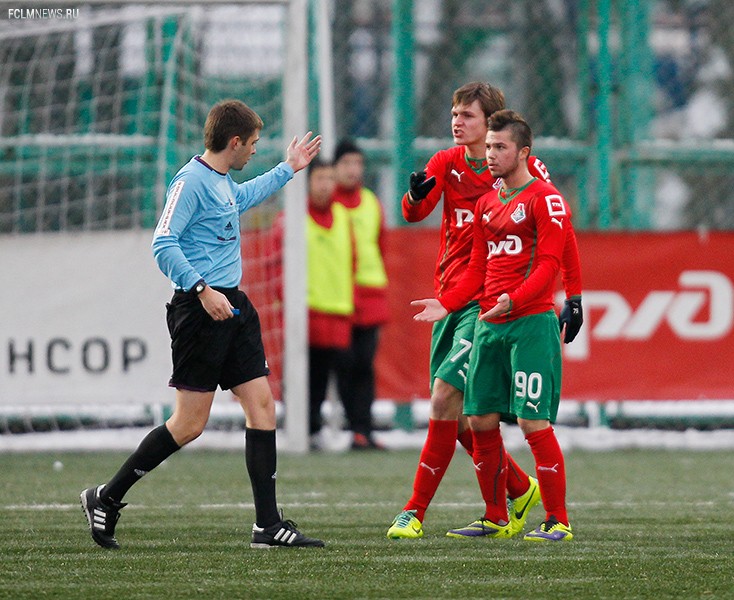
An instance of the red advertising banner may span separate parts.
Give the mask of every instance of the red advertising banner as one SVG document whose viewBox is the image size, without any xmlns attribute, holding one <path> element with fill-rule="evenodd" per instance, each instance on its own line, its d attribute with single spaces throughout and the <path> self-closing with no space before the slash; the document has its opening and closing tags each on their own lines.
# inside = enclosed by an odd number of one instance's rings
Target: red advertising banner
<svg viewBox="0 0 734 600">
<path fill-rule="evenodd" d="M 631 400 L 734 399 L 734 233 L 711 233 L 707 235 L 684 233 L 582 233 L 578 234 L 583 276 L 584 325 L 574 343 L 564 346 L 563 398 L 578 400 Z M 428 397 L 430 326 L 411 320 L 415 310 L 408 304 L 413 299 L 433 296 L 432 280 L 439 235 L 436 230 L 403 228 L 390 231 L 387 262 L 390 285 L 392 320 L 383 330 L 377 362 L 378 397 L 402 400 Z"/>
</svg>

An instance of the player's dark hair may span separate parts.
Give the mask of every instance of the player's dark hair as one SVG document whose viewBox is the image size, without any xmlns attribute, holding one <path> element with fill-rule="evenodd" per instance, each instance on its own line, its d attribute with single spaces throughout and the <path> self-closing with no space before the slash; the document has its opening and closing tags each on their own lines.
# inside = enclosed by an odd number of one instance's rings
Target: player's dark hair
<svg viewBox="0 0 734 600">
<path fill-rule="evenodd" d="M 317 156 L 312 159 L 307 168 L 307 173 L 310 178 L 312 172 L 318 169 L 322 168 L 333 167 L 333 163 L 323 159 Z"/>
<path fill-rule="evenodd" d="M 520 114 L 511 110 L 501 110 L 492 114 L 488 120 L 488 130 L 496 132 L 501 131 L 506 129 L 510 130 L 512 140 L 517 144 L 518 149 L 525 147 L 532 148 L 532 132 L 528 124 Z"/>
<path fill-rule="evenodd" d="M 361 155 L 363 155 L 362 151 L 359 147 L 353 140 L 349 139 L 343 139 L 338 143 L 334 152 L 334 159 L 333 161 L 335 165 L 345 154 L 351 154 L 355 153 Z"/>
<path fill-rule="evenodd" d="M 470 82 L 460 87 L 454 91 L 452 99 L 452 106 L 464 105 L 468 105 L 478 100 L 485 117 L 489 118 L 492 113 L 505 108 L 505 100 L 503 92 L 499 89 L 486 82 Z"/>
<path fill-rule="evenodd" d="M 225 149 L 230 140 L 235 136 L 239 136 L 243 142 L 247 141 L 252 135 L 263 128 L 263 121 L 255 111 L 239 100 L 230 99 L 219 102 L 211 108 L 207 117 L 204 128 L 204 140 L 205 148 L 213 152 L 219 152 Z"/>
</svg>

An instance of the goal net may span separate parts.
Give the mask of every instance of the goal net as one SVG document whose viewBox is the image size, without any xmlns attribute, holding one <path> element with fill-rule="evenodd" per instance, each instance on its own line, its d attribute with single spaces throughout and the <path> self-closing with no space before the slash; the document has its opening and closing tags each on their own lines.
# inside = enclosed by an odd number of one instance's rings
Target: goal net
<svg viewBox="0 0 734 600">
<path fill-rule="evenodd" d="M 282 160 L 289 139 L 306 131 L 305 89 L 306 63 L 295 11 L 302 10 L 306 2 L 274 2 L 216 3 L 87 4 L 73 11 L 25 12 L 23 17 L 0 21 L 0 244 L 0 271 L 14 278 L 16 295 L 0 300 L 0 443 L 17 433 L 150 425 L 164 418 L 174 398 L 165 385 L 170 369 L 170 354 L 162 309 L 171 289 L 152 263 L 149 246 L 169 178 L 193 155 L 202 151 L 202 127 L 209 108 L 217 101 L 230 97 L 245 100 L 266 123 L 256 156 L 236 179 L 252 178 Z M 297 178 L 277 197 L 243 215 L 243 286 L 260 312 L 274 395 L 281 400 L 284 370 L 283 307 L 275 292 L 281 283 L 272 276 L 269 235 L 275 217 L 286 206 L 303 204 L 283 200 L 288 193 L 297 199 L 305 195 L 303 178 Z M 242 428 L 241 410 L 228 394 L 217 394 L 211 426 Z M 291 336 L 295 357 L 302 353 L 303 335 Z M 304 396 L 297 374 L 291 387 L 294 396 Z M 302 436 L 303 424 L 293 423 L 292 434 Z M 286 259 L 303 253 L 286 247 Z M 287 239 L 287 244 L 300 244 L 297 234 Z M 298 266 L 288 264 L 284 272 L 298 272 Z M 286 305 L 294 296 L 286 285 Z M 297 357 L 293 368 L 304 368 Z"/>
</svg>

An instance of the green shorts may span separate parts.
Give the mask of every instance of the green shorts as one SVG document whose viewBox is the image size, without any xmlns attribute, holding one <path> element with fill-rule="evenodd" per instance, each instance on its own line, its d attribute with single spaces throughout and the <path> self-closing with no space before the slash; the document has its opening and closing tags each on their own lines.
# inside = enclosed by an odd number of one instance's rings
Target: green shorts
<svg viewBox="0 0 734 600">
<path fill-rule="evenodd" d="M 555 421 L 560 400 L 562 364 L 558 319 L 552 310 L 500 324 L 478 321 L 475 330 L 474 345 L 470 357 L 469 372 L 464 401 L 464 414 L 469 415 L 481 415 L 495 413 L 510 413 L 522 419 Z"/>
<path fill-rule="evenodd" d="M 431 388 L 435 378 L 439 378 L 463 392 L 466 384 L 469 358 L 474 336 L 474 331 L 479 311 L 479 304 L 473 300 L 464 308 L 449 315 L 433 325 L 432 333 L 430 366 L 431 382 Z"/>
</svg>

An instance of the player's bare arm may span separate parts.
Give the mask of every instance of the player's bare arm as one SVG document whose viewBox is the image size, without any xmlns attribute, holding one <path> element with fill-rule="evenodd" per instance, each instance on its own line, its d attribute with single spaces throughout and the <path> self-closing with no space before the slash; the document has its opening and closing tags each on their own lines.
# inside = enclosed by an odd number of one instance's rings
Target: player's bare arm
<svg viewBox="0 0 734 600">
<path fill-rule="evenodd" d="M 415 315 L 414 315 L 413 319 L 417 321 L 433 323 L 434 322 L 439 321 L 447 316 L 448 312 L 444 306 L 435 298 L 415 300 L 411 302 L 411 306 L 422 306 L 423 310 Z"/>
<path fill-rule="evenodd" d="M 320 134 L 311 139 L 313 134 L 310 130 L 299 142 L 297 136 L 293 138 L 286 151 L 286 161 L 293 169 L 295 173 L 308 166 L 315 156 L 317 156 L 321 148 L 322 138 Z"/>
<path fill-rule="evenodd" d="M 489 310 L 479 315 L 478 319 L 486 321 L 490 319 L 495 318 L 507 313 L 511 310 L 511 302 L 509 294 L 503 293 L 498 298 L 496 305 Z"/>
</svg>

